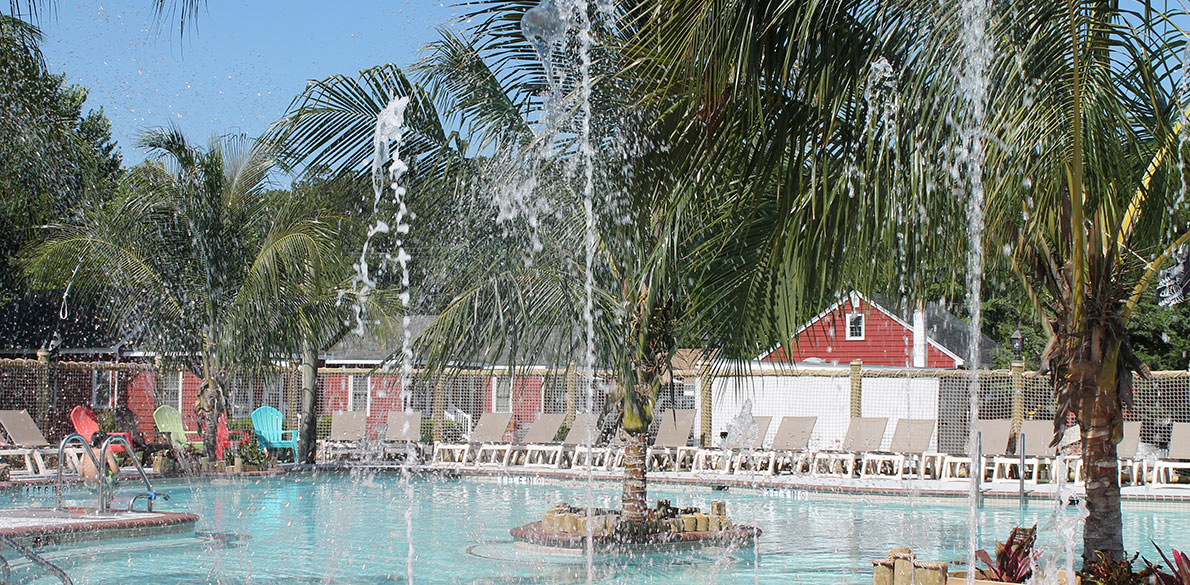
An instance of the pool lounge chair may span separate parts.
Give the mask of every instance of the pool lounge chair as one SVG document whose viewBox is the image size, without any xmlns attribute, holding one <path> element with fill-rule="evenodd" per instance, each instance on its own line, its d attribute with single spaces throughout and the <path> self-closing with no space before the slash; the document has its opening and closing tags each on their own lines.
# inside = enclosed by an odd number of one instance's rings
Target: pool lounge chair
<svg viewBox="0 0 1190 585">
<path fill-rule="evenodd" d="M 203 440 L 189 440 L 188 435 L 193 434 L 197 436 L 197 433 L 190 433 L 184 429 L 181 413 L 171 405 L 162 405 L 155 410 L 153 416 L 155 425 L 159 434 L 169 442 L 172 448 L 178 451 L 184 451 L 188 446 L 201 451 L 203 447 Z"/>
<path fill-rule="evenodd" d="M 817 420 L 816 416 L 787 416 L 781 418 L 769 450 L 755 453 L 750 457 L 754 460 L 751 467 L 758 471 L 766 470 L 770 474 L 778 474 L 784 471 L 792 473 L 802 473 L 809 470 L 813 454 L 809 447 L 809 442 Z"/>
<path fill-rule="evenodd" d="M 1147 478 L 1147 461 L 1142 457 L 1138 457 L 1141 432 L 1143 423 L 1139 421 L 1124 421 L 1123 436 L 1117 450 L 1117 455 L 1119 463 L 1120 484 L 1127 477 L 1131 485 L 1138 485 Z M 1081 478 L 1081 456 L 1071 457 L 1073 460 L 1076 480 Z"/>
<path fill-rule="evenodd" d="M 526 467 L 550 467 L 559 469 L 586 466 L 589 456 L 592 467 L 599 467 L 607 456 L 606 446 L 591 445 L 588 449 L 583 442 L 597 440 L 598 433 L 595 427 L 596 417 L 589 413 L 576 414 L 567 435 L 561 443 L 550 445 L 538 445 L 534 451 L 534 456 L 526 460 Z"/>
<path fill-rule="evenodd" d="M 560 443 L 555 439 L 565 419 L 565 414 L 559 413 L 555 414 L 540 414 L 520 441 L 509 446 L 505 460 L 505 465 L 523 465 L 530 466 L 530 460 L 539 462 L 548 459 L 549 453 Z"/>
<path fill-rule="evenodd" d="M 660 426 L 653 445 L 646 450 L 646 469 L 657 470 L 670 469 L 674 471 L 680 471 L 688 458 L 692 464 L 694 452 L 688 445 L 694 422 L 695 413 L 693 409 L 668 410 L 663 414 Z"/>
<path fill-rule="evenodd" d="M 1008 441 L 1011 433 L 1012 419 L 990 419 L 976 421 L 976 429 L 981 433 L 982 458 L 977 462 L 973 462 L 973 456 L 969 454 L 948 454 L 944 456 L 942 463 L 942 471 L 940 479 L 960 479 L 959 469 L 966 467 L 968 471 L 968 478 L 973 469 L 978 469 L 981 474 L 981 482 L 986 474 L 989 461 L 997 455 L 1004 455 L 1007 451 Z"/>
<path fill-rule="evenodd" d="M 1183 469 L 1190 469 L 1190 423 L 1173 423 L 1166 456 L 1158 459 L 1154 464 L 1153 473 L 1153 485 L 1167 485 L 1172 483 L 1173 479 L 1177 477 L 1176 470 Z"/>
<path fill-rule="evenodd" d="M 292 451 L 294 463 L 298 461 L 297 448 L 297 430 L 283 430 L 283 415 L 278 409 L 265 405 L 258 408 L 251 413 L 251 418 L 255 434 L 261 447 L 266 450 L 283 450 L 288 449 Z"/>
<path fill-rule="evenodd" d="M 512 417 L 512 413 L 497 413 L 487 412 L 482 415 L 465 443 L 435 443 L 431 463 L 445 463 L 466 464 L 477 460 L 478 450 L 485 445 L 505 444 L 504 437 Z"/>
<path fill-rule="evenodd" d="M 0 410 L 0 425 L 8 439 L 7 444 L 0 446 L 0 456 L 22 457 L 25 467 L 24 471 L 29 474 L 44 475 L 50 473 L 45 461 L 46 456 L 57 456 L 57 449 L 50 445 L 27 411 L 23 410 Z M 81 452 L 76 448 L 68 449 L 69 461 L 77 467 L 77 457 Z"/>
<path fill-rule="evenodd" d="M 367 416 L 365 412 L 351 411 L 337 411 L 332 413 L 331 426 L 328 436 L 319 442 L 319 448 L 318 459 L 323 460 L 332 460 L 345 455 L 349 458 L 353 455 L 358 455 L 362 448 L 362 444 L 365 438 Z"/>
<path fill-rule="evenodd" d="M 1057 454 L 1056 447 L 1050 446 L 1053 436 L 1053 422 L 1049 420 L 1022 420 L 1014 453 L 1004 454 L 993 457 L 993 466 L 992 481 L 1015 479 L 1024 477 L 1026 483 L 1038 484 L 1043 470 L 1051 467 Z M 1021 468 L 1020 439 L 1021 434 L 1025 437 L 1024 444 L 1024 469 Z M 1012 470 L 1017 471 L 1014 479 Z"/>
<path fill-rule="evenodd" d="M 421 439 L 421 428 L 422 414 L 420 410 L 411 411 L 391 411 L 387 414 L 385 434 L 383 440 L 383 450 L 385 455 L 395 455 L 407 462 L 420 462 L 422 458 Z M 413 457 L 413 461 L 409 461 L 408 457 Z"/>
<path fill-rule="evenodd" d="M 696 472 L 711 471 L 726 473 L 731 473 L 735 470 L 745 470 L 755 472 L 757 465 L 755 455 L 763 452 L 762 446 L 772 420 L 771 416 L 755 416 L 751 418 L 757 425 L 757 436 L 753 437 L 749 444 L 736 448 L 702 448 L 695 452 L 692 470 Z"/>
<path fill-rule="evenodd" d="M 865 452 L 861 464 L 860 477 L 873 477 L 880 476 L 901 479 L 907 475 L 924 479 L 926 472 L 929 447 L 936 425 L 936 419 L 913 419 L 903 418 L 898 420 L 888 451 Z"/>
<path fill-rule="evenodd" d="M 840 475 L 851 478 L 855 473 L 857 461 L 861 461 L 864 453 L 879 450 L 888 419 L 884 417 L 852 417 L 840 449 L 819 451 L 815 453 L 811 467 L 813 475 Z"/>
</svg>

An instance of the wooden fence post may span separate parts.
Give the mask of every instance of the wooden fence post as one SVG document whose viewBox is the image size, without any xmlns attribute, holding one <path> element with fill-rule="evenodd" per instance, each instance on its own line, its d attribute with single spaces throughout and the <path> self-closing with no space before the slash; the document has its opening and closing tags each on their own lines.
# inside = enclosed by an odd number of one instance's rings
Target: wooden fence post
<svg viewBox="0 0 1190 585">
<path fill-rule="evenodd" d="M 850 366 L 850 416 L 856 418 L 862 416 L 862 360 L 856 359 L 851 361 Z"/>
</svg>

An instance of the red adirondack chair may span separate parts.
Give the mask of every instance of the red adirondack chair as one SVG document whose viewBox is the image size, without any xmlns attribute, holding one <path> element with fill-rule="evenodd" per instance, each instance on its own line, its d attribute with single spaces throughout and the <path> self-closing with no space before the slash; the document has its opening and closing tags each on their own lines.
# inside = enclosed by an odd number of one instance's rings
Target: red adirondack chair
<svg viewBox="0 0 1190 585">
<path fill-rule="evenodd" d="M 237 446 L 247 441 L 247 433 L 244 431 L 229 431 L 227 424 L 227 418 L 225 413 L 221 413 L 217 419 L 216 436 L 216 451 L 217 459 L 222 460 L 226 449 L 233 446 Z M 240 436 L 237 440 L 232 438 L 232 434 Z"/>
<path fill-rule="evenodd" d="M 90 443 L 94 434 L 100 430 L 97 415 L 90 409 L 82 404 L 73 408 L 70 414 L 70 419 L 76 432 L 83 437 Z M 111 453 L 120 453 L 126 450 L 121 444 L 112 444 L 109 448 Z M 112 432 L 107 435 L 123 436 L 131 445 L 131 437 L 129 433 L 121 432 Z"/>
</svg>

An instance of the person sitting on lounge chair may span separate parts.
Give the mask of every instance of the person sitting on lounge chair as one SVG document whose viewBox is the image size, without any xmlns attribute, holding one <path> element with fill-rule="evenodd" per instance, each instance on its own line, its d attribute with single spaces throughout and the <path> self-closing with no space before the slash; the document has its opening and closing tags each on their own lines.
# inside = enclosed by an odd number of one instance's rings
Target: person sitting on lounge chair
<svg viewBox="0 0 1190 585">
<path fill-rule="evenodd" d="M 100 489 L 101 482 L 105 482 L 108 488 L 106 497 L 110 500 L 112 496 L 116 475 L 120 472 L 114 456 L 110 449 L 105 455 L 106 462 L 99 462 L 105 468 L 102 472 L 95 468 L 92 458 L 84 455 L 79 458 L 79 474 L 86 486 L 92 489 Z M 101 448 L 107 437 L 106 433 L 99 431 L 93 435 L 91 450 L 94 456 L 94 460 L 99 461 L 101 457 Z"/>
<path fill-rule="evenodd" d="M 126 406 L 120 406 L 114 412 L 114 421 L 117 430 L 128 434 L 134 451 L 140 453 L 142 465 L 148 465 L 152 460 L 152 455 L 159 451 L 167 451 L 171 448 L 169 443 L 151 443 L 146 440 L 144 434 L 140 429 L 140 425 L 136 413 Z"/>
</svg>

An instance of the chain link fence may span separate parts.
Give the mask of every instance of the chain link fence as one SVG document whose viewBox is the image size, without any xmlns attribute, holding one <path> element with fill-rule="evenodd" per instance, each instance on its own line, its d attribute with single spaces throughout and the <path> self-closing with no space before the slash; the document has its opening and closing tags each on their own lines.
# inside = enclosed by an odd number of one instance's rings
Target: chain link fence
<svg viewBox="0 0 1190 585">
<path fill-rule="evenodd" d="M 718 445 L 732 420 L 748 409 L 755 416 L 817 416 L 810 444 L 812 450 L 840 447 L 852 416 L 889 418 L 881 447 L 889 446 L 898 420 L 905 418 L 936 420 L 931 447 L 946 454 L 966 451 L 972 407 L 972 373 L 960 370 L 867 368 L 855 363 L 849 367 L 810 369 L 771 368 L 711 376 L 705 371 L 680 371 L 660 393 L 655 410 L 659 414 L 674 408 L 697 411 L 691 444 Z M 394 370 L 328 367 L 317 370 L 317 411 L 319 435 L 328 433 L 333 411 L 365 411 L 369 438 L 383 435 L 389 411 L 422 411 L 424 439 L 456 440 L 467 435 L 484 412 L 509 412 L 514 415 L 505 437 L 519 440 L 541 413 L 573 414 L 586 411 L 605 412 L 612 383 L 602 372 L 594 376 L 576 369 L 456 370 L 432 379 L 417 373 L 407 380 Z M 70 409 L 82 404 L 100 413 L 101 424 L 132 426 L 151 439 L 155 434 L 153 412 L 163 404 L 177 408 L 187 429 L 200 429 L 194 409 L 201 380 L 191 372 L 156 369 L 153 364 L 22 360 L 0 360 L 0 410 L 27 410 L 52 444 L 71 432 Z M 1052 420 L 1055 408 L 1053 388 L 1049 378 L 1022 371 L 985 370 L 976 377 L 978 419 Z M 1155 372 L 1150 380 L 1135 380 L 1132 404 L 1125 409 L 1125 420 L 1142 422 L 1141 444 L 1153 451 L 1168 445 L 1172 423 L 1190 422 L 1190 372 Z M 298 367 L 234 377 L 228 387 L 229 427 L 249 430 L 251 412 L 263 404 L 284 412 L 288 429 L 298 425 L 302 378 Z M 764 444 L 770 444 L 778 425 L 771 423 Z"/>
</svg>

